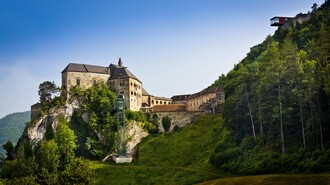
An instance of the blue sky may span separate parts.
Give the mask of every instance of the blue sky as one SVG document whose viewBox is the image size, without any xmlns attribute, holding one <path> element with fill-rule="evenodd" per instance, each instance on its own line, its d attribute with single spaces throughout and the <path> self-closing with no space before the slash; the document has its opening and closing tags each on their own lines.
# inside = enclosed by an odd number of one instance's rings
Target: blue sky
<svg viewBox="0 0 330 185">
<path fill-rule="evenodd" d="M 70 62 L 107 66 L 111 63 L 116 63 L 121 56 L 124 63 L 143 83 L 144 88 L 150 93 L 159 96 L 171 97 L 172 95 L 192 93 L 198 92 L 213 83 L 222 73 L 226 74 L 234 65 L 244 58 L 250 47 L 262 42 L 268 34 L 273 34 L 276 28 L 269 26 L 269 19 L 275 16 L 294 16 L 300 12 L 305 13 L 310 10 L 313 3 L 322 4 L 325 0 L 280 0 L 274 1 L 264 0 L 128 0 L 27 0 L 0 0 L 0 117 L 13 112 L 29 110 L 31 105 L 38 101 L 38 85 L 45 80 L 54 81 L 60 86 L 60 73 L 66 66 Z"/>
</svg>

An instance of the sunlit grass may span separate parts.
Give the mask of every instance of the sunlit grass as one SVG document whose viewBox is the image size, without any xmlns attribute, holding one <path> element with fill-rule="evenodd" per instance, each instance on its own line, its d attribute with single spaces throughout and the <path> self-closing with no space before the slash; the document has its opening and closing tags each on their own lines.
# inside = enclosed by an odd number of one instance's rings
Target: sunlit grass
<svg viewBox="0 0 330 185">
<path fill-rule="evenodd" d="M 330 174 L 310 174 L 288 175 L 284 175 L 278 174 L 280 175 L 271 175 L 249 176 L 238 177 L 224 178 L 218 179 L 216 180 L 208 181 L 198 184 L 201 185 L 247 185 L 245 184 L 254 185 L 325 185 L 330 184 Z"/>
</svg>

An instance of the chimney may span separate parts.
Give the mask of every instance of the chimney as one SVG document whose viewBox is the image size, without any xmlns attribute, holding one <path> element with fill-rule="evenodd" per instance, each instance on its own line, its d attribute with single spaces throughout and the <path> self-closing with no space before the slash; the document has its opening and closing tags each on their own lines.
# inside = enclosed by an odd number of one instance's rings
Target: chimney
<svg viewBox="0 0 330 185">
<path fill-rule="evenodd" d="M 119 66 L 122 67 L 123 67 L 123 63 L 121 59 L 121 58 L 120 56 L 118 63 Z"/>
</svg>

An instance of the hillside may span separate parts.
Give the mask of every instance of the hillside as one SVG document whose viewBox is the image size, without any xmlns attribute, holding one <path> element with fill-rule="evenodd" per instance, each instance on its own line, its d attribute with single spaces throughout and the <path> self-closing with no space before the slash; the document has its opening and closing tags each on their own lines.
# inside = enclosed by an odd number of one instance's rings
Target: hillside
<svg viewBox="0 0 330 185">
<path fill-rule="evenodd" d="M 8 141 L 10 141 L 14 144 L 16 143 L 22 134 L 27 122 L 31 121 L 30 120 L 30 111 L 25 111 L 27 112 L 14 113 L 7 115 L 4 117 L 0 119 L 0 144 L 1 146 Z M 0 154 L 5 154 L 2 147 L 0 147 Z"/>
<path fill-rule="evenodd" d="M 196 120 L 191 124 L 181 129 L 170 134 L 164 134 L 156 136 L 150 136 L 144 139 L 140 146 L 140 151 L 138 160 L 135 159 L 134 163 L 130 164 L 117 165 L 113 163 L 103 163 L 94 161 L 90 163 L 93 169 L 95 169 L 96 175 L 94 180 L 95 184 L 119 184 L 149 184 L 184 185 L 200 183 L 201 185 L 212 184 L 232 184 L 236 185 L 251 184 L 290 184 L 295 185 L 306 184 L 328 184 L 330 179 L 330 174 L 324 174 L 313 175 L 307 174 L 301 174 L 283 175 L 285 174 L 252 176 L 234 177 L 218 170 L 210 166 L 209 159 L 216 146 L 227 142 L 231 134 L 224 126 L 221 116 L 207 115 L 203 115 Z"/>
<path fill-rule="evenodd" d="M 226 101 L 223 115 L 226 125 L 233 133 L 233 142 L 226 146 L 220 146 L 212 158 L 212 164 L 220 169 L 233 173 L 246 175 L 251 174 L 300 172 L 316 173 L 330 170 L 329 158 L 330 154 L 330 60 L 330 2 L 328 1 L 309 14 L 310 19 L 300 24 L 291 22 L 288 27 L 280 26 L 273 36 L 269 36 L 260 44 L 253 47 L 244 59 L 240 62 L 226 75 L 220 76 L 212 86 L 222 85 L 226 92 Z"/>
<path fill-rule="evenodd" d="M 144 139 L 139 148 L 140 153 L 137 164 L 139 165 L 158 166 L 174 166 L 193 167 L 205 169 L 210 169 L 209 157 L 214 150 L 216 145 L 225 141 L 230 134 L 230 132 L 224 126 L 221 116 L 215 115 L 202 115 L 192 122 L 193 123 L 184 128 L 169 134 L 157 136 L 151 136 Z"/>
<path fill-rule="evenodd" d="M 206 181 L 212 179 L 223 177 L 219 172 L 210 166 L 209 158 L 217 143 L 225 142 L 230 133 L 227 129 L 223 127 L 223 121 L 220 115 L 202 115 L 191 124 L 170 134 L 163 134 L 155 136 L 150 136 L 146 138 L 140 143 L 139 150 L 139 158 L 134 160 L 133 164 L 125 165 L 113 165 L 96 162 L 92 163 L 93 168 L 96 169 L 96 184 L 183 184 L 191 184 Z"/>
</svg>

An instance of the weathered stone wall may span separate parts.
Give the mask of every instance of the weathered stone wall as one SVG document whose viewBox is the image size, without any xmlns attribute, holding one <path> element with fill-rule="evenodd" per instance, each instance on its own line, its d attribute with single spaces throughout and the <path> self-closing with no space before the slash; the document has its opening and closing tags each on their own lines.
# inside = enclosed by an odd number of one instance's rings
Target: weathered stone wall
<svg viewBox="0 0 330 185">
<path fill-rule="evenodd" d="M 39 115 L 41 110 L 41 108 L 42 108 L 40 103 L 37 103 L 31 106 L 31 121 L 35 120 Z"/>
<path fill-rule="evenodd" d="M 211 93 L 200 96 L 190 99 L 188 99 L 187 104 L 187 111 L 193 112 L 198 111 L 205 111 L 203 106 L 204 104 L 208 104 L 213 102 L 216 101 L 219 103 L 224 103 L 225 98 L 225 94 L 224 92 L 220 93 L 219 92 L 217 93 Z"/>
<path fill-rule="evenodd" d="M 197 98 L 189 99 L 187 102 L 187 111 L 203 111 L 203 109 L 201 109 L 201 106 L 205 103 L 207 103 L 212 99 L 216 98 L 216 93 L 209 93 L 211 94 L 207 94 L 202 96 L 195 97 Z"/>
<path fill-rule="evenodd" d="M 77 79 L 81 80 L 80 81 L 80 86 L 85 87 L 83 88 L 88 88 L 95 84 L 96 83 L 102 82 L 106 83 L 108 80 L 110 76 L 110 74 L 91 73 L 89 72 L 73 72 L 70 71 L 62 73 L 62 87 L 66 87 L 66 90 L 69 91 L 71 87 L 77 85 Z"/>
<path fill-rule="evenodd" d="M 152 105 L 167 105 L 172 103 L 172 100 L 170 99 L 159 97 L 154 97 L 153 102 L 154 104 Z"/>
<path fill-rule="evenodd" d="M 169 131 L 172 132 L 175 126 L 177 126 L 181 128 L 191 123 L 193 119 L 197 117 L 199 115 L 204 114 L 201 112 L 158 112 L 152 114 L 156 114 L 158 118 L 158 122 L 159 126 L 158 128 L 160 132 L 165 132 L 165 131 L 162 125 L 162 118 L 168 116 L 171 120 L 171 126 Z"/>
<path fill-rule="evenodd" d="M 137 80 L 130 78 L 122 78 L 120 79 L 113 79 L 109 81 L 110 85 L 115 88 L 118 92 L 124 94 L 125 98 L 125 102 L 126 108 L 127 108 L 134 111 L 139 111 L 142 106 L 142 83 Z"/>
<path fill-rule="evenodd" d="M 165 98 L 156 97 L 151 95 L 145 95 L 144 94 L 142 103 L 146 103 L 147 104 L 151 106 L 149 107 L 153 107 L 155 105 L 167 105 L 172 104 L 172 100 Z"/>
<path fill-rule="evenodd" d="M 135 79 L 130 78 L 129 81 L 129 90 L 130 94 L 129 99 L 126 100 L 129 101 L 129 108 L 134 111 L 139 111 L 141 109 L 142 105 L 142 83 Z"/>
</svg>

